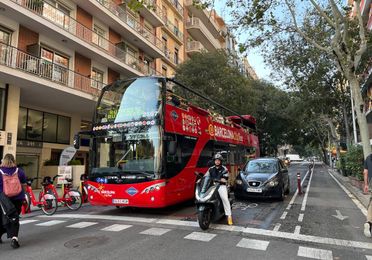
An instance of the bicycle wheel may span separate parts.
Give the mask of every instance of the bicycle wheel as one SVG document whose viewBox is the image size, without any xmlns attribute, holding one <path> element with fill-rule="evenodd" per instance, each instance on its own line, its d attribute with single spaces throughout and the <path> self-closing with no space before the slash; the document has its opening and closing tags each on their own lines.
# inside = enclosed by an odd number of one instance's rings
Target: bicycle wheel
<svg viewBox="0 0 372 260">
<path fill-rule="evenodd" d="M 44 214 L 48 215 L 52 215 L 57 211 L 58 205 L 57 199 L 55 195 L 51 191 L 47 191 L 47 193 L 42 195 L 40 199 L 41 204 L 41 208 Z"/>
<path fill-rule="evenodd" d="M 80 191 L 73 189 L 64 194 L 63 200 L 68 208 L 72 210 L 78 210 L 82 205 L 82 196 L 80 192 Z"/>
<path fill-rule="evenodd" d="M 29 212 L 31 205 L 31 201 L 30 194 L 27 192 L 25 192 L 25 198 L 23 204 L 25 208 L 25 213 L 27 214 Z"/>
</svg>

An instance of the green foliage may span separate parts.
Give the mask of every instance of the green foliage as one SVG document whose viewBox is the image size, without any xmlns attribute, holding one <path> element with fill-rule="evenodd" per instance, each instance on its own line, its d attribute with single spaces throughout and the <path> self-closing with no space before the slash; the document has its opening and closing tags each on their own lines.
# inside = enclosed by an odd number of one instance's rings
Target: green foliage
<svg viewBox="0 0 372 260">
<path fill-rule="evenodd" d="M 68 165 L 82 165 L 80 160 L 70 160 L 68 163 Z"/>
<path fill-rule="evenodd" d="M 43 164 L 45 166 L 57 166 L 59 165 L 59 161 L 57 160 L 45 160 Z"/>
<path fill-rule="evenodd" d="M 360 180 L 363 180 L 363 162 L 364 160 L 362 147 L 358 145 L 359 146 L 351 146 L 346 154 L 342 158 L 346 159 L 345 160 L 345 174 L 347 175 L 351 175 L 356 177 Z"/>
<path fill-rule="evenodd" d="M 285 144 L 290 127 L 291 128 L 293 119 L 289 113 L 292 108 L 290 94 L 267 83 L 260 81 L 255 81 L 244 77 L 236 67 L 231 64 L 231 58 L 223 51 L 218 51 L 213 53 L 209 52 L 196 53 L 190 59 L 179 66 L 176 72 L 176 79 L 187 86 L 202 93 L 208 97 L 237 112 L 242 115 L 247 114 L 251 114 L 257 118 L 257 124 L 258 132 L 263 154 L 275 154 L 278 145 Z M 203 107 L 211 108 L 207 101 L 190 97 L 190 102 Z M 231 115 L 225 112 L 225 116 Z"/>
</svg>

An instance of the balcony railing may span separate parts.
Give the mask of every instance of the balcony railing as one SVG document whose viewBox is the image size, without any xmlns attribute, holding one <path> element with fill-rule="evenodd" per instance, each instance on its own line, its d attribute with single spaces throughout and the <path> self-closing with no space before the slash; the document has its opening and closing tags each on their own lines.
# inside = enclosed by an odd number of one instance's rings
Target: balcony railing
<svg viewBox="0 0 372 260">
<path fill-rule="evenodd" d="M 127 11 L 122 7 L 118 5 L 112 0 L 95 0 L 100 4 L 117 17 L 126 24 L 133 29 L 142 36 L 148 41 L 152 44 L 156 46 L 159 50 L 163 50 L 163 44 L 162 40 L 158 38 L 149 30 L 138 22 L 136 17 L 135 17 L 130 13 Z M 160 8 L 156 8 L 156 10 L 160 10 Z"/>
<path fill-rule="evenodd" d="M 165 24 L 166 27 L 179 39 L 183 42 L 183 34 L 178 27 L 177 27 L 165 16 L 163 16 L 163 20 Z"/>
<path fill-rule="evenodd" d="M 81 24 L 71 17 L 65 14 L 59 10 L 45 2 L 41 1 L 37 2 L 26 1 L 22 0 L 11 0 L 30 10 L 42 17 L 53 23 L 66 31 L 88 43 L 127 65 L 144 74 L 156 74 L 155 70 L 150 66 L 137 58 L 128 53 L 111 42 L 106 38 Z M 152 73 L 148 73 L 149 70 Z M 40 3 L 42 4 L 35 4 Z"/>
<path fill-rule="evenodd" d="M 208 39 L 208 40 L 216 49 L 220 48 L 220 45 L 218 41 L 217 40 L 205 26 L 204 23 L 198 18 L 194 17 L 189 19 L 186 21 L 186 28 L 189 29 L 189 27 L 198 27 Z"/>
<path fill-rule="evenodd" d="M 156 13 L 157 16 L 161 18 L 163 15 L 163 13 L 161 7 L 158 5 L 157 5 L 155 0 L 145 0 L 144 2 L 144 6 L 148 9 Z"/>
<path fill-rule="evenodd" d="M 204 48 L 202 44 L 198 41 L 189 41 L 191 42 L 187 42 L 186 49 L 186 51 L 199 51 L 199 52 L 203 50 L 204 50 Z"/>
<path fill-rule="evenodd" d="M 171 62 L 175 65 L 180 65 L 178 64 L 182 63 L 182 60 L 178 57 L 180 56 L 176 55 L 167 49 L 164 50 L 165 54 L 165 57 Z"/>
<path fill-rule="evenodd" d="M 181 16 L 183 16 L 183 9 L 184 11 L 183 7 L 178 0 L 167 0 L 171 3 Z"/>
<path fill-rule="evenodd" d="M 22 71 L 65 86 L 68 87 L 79 90 L 86 93 L 97 95 L 102 87 L 106 85 L 106 84 L 75 72 L 67 68 L 46 60 L 26 53 L 12 46 L 0 43 L 0 64 L 11 68 L 20 70 Z"/>
</svg>

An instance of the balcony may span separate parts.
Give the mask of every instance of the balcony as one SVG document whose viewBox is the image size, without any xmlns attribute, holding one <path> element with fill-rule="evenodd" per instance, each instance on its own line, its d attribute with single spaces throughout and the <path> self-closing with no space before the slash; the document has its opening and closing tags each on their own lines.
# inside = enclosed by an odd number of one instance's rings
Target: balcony
<svg viewBox="0 0 372 260">
<path fill-rule="evenodd" d="M 92 30 L 79 23 L 71 17 L 64 14 L 44 1 L 42 5 L 35 6 L 29 2 L 18 0 L 7 0 L 13 2 L 18 3 L 15 7 L 17 11 L 13 14 L 18 16 L 21 23 L 26 24 L 29 28 L 47 35 L 57 41 L 59 40 L 72 49 L 75 50 L 88 57 L 95 57 L 95 60 L 104 64 L 116 70 L 121 72 L 125 71 L 128 76 L 137 76 L 145 74 L 155 74 L 155 71 L 147 64 L 137 58 L 130 55 L 125 51 L 104 37 L 96 33 Z M 28 10 L 32 12 L 28 17 L 18 4 Z M 49 22 L 57 27 L 50 26 L 48 23 Z M 42 20 L 36 18 L 41 17 Z"/>
<path fill-rule="evenodd" d="M 0 65 L 27 73 L 60 85 L 84 92 L 90 94 L 97 95 L 102 88 L 106 84 L 82 75 L 67 68 L 46 60 L 26 53 L 12 46 L 0 43 Z"/>
<path fill-rule="evenodd" d="M 218 40 L 217 40 L 205 26 L 202 21 L 198 18 L 195 17 L 190 19 L 186 22 L 186 28 L 188 32 L 192 37 L 194 39 L 198 41 L 209 51 L 213 51 L 222 47 Z"/>
<path fill-rule="evenodd" d="M 201 52 L 206 49 L 204 47 L 200 42 L 196 41 L 188 41 L 186 47 L 186 51 L 188 54 L 192 54 L 198 52 L 200 53 Z"/>
<path fill-rule="evenodd" d="M 165 24 L 166 25 L 162 28 L 175 39 L 179 45 L 182 45 L 183 43 L 183 34 L 178 27 L 175 26 L 168 18 L 164 16 L 163 19 L 163 20 Z"/>
<path fill-rule="evenodd" d="M 157 27 L 164 26 L 164 22 L 162 19 L 163 15 L 161 7 L 157 5 L 155 0 L 143 0 L 145 1 L 141 1 L 143 6 L 138 9 L 138 11 L 145 19 L 147 21 L 155 27 Z M 125 2 L 129 3 L 133 1 L 134 0 L 125 0 Z M 103 0 L 99 2 L 103 2 L 105 0 Z"/>
<path fill-rule="evenodd" d="M 183 17 L 184 9 L 182 5 L 176 0 L 165 0 L 163 1 L 167 2 L 174 12 L 180 16 L 181 17 Z"/>
<path fill-rule="evenodd" d="M 141 49 L 152 57 L 157 58 L 164 56 L 162 40 L 156 37 L 155 34 L 139 23 L 138 18 L 131 13 L 127 11 L 123 6 L 117 5 L 115 1 L 111 0 L 74 0 L 78 5 L 86 11 L 97 16 L 101 21 L 114 30 L 119 33 L 131 44 Z"/>
<path fill-rule="evenodd" d="M 164 50 L 166 54 L 165 57 L 166 58 L 165 61 L 174 68 L 176 67 L 183 62 L 182 59 L 179 58 L 179 55 L 176 55 L 167 49 Z"/>
<path fill-rule="evenodd" d="M 211 16 L 210 12 L 205 9 L 201 9 L 193 5 L 193 0 L 186 0 L 185 3 L 185 7 L 189 10 L 193 17 L 199 18 L 201 21 L 214 37 L 217 38 L 220 36 L 220 31 L 221 29 L 217 22 L 215 21 L 213 16 Z"/>
</svg>

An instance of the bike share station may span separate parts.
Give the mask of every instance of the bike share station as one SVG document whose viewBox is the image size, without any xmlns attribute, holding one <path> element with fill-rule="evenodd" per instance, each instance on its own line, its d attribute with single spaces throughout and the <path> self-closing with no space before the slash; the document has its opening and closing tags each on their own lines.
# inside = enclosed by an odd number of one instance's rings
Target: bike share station
<svg viewBox="0 0 372 260">
<path fill-rule="evenodd" d="M 58 207 L 67 207 L 72 210 L 78 210 L 81 206 L 83 202 L 82 193 L 78 190 L 82 190 L 82 184 L 80 178 L 84 173 L 84 169 L 80 167 L 68 165 L 68 162 L 73 158 L 76 153 L 76 149 L 73 147 L 68 147 L 62 151 L 60 159 L 57 174 L 53 176 L 46 176 L 42 178 L 42 189 L 34 192 L 31 188 L 33 181 L 40 179 L 39 177 L 27 179 L 27 186 L 25 202 L 22 208 L 22 214 L 26 214 L 36 209 L 40 209 L 47 215 L 51 215 L 55 213 Z"/>
</svg>

